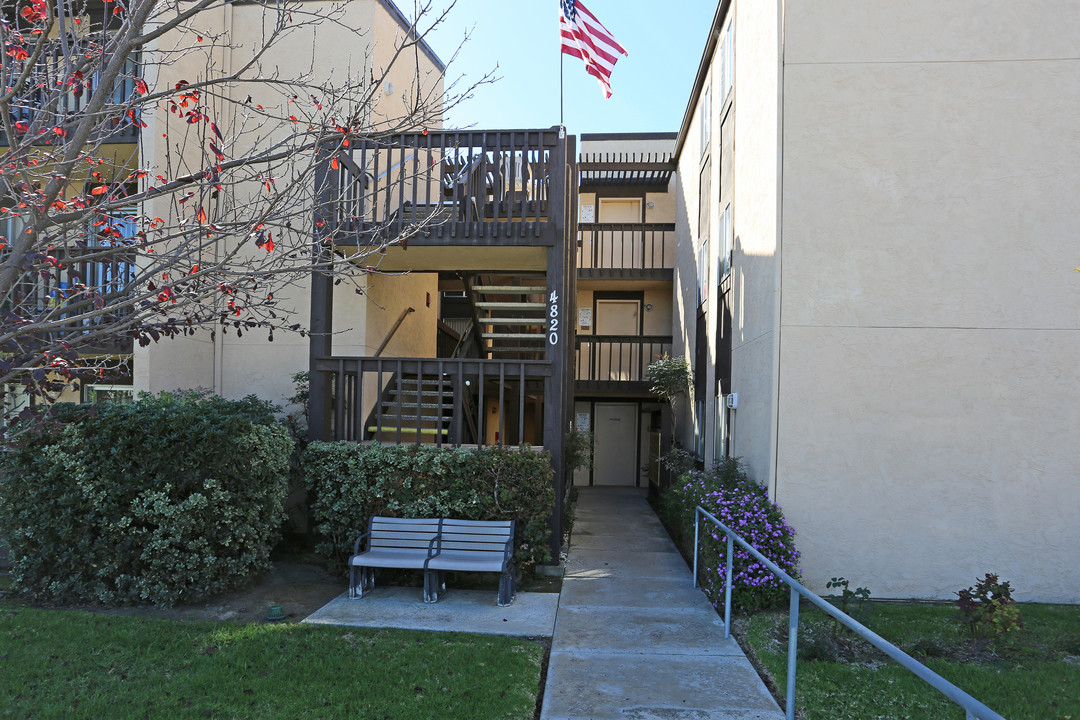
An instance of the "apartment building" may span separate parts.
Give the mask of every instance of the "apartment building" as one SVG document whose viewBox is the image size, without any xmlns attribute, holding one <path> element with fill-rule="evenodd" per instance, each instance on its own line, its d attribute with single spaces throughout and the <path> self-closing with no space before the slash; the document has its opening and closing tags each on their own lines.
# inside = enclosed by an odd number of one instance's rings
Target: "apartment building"
<svg viewBox="0 0 1080 720">
<path fill-rule="evenodd" d="M 1023 600 L 1080 601 L 1080 575 L 1072 559 L 1079 536 L 1073 517 L 1080 504 L 1073 451 L 1080 440 L 1080 299 L 1072 192 L 1080 177 L 1080 149 L 1075 132 L 1080 83 L 1075 56 L 1080 8 L 1066 1 L 1030 6 L 995 1 L 978 6 L 924 1 L 896 5 L 827 0 L 763 3 L 733 1 L 720 2 L 676 145 L 678 163 L 675 352 L 692 358 L 696 373 L 695 401 L 688 405 L 683 442 L 707 465 L 722 455 L 740 456 L 797 528 L 804 578 L 819 591 L 830 576 L 842 575 L 882 596 L 947 598 L 987 571 L 1011 580 Z"/>
<path fill-rule="evenodd" d="M 318 78 L 330 96 L 332 89 L 365 80 L 378 83 L 369 102 L 358 96 L 356 109 L 339 102 L 341 112 L 362 111 L 357 129 L 378 132 L 397 126 L 416 104 L 442 109 L 444 64 L 423 39 L 402 56 L 397 52 L 411 32 L 411 23 L 391 0 L 356 0 L 346 4 L 309 0 L 295 20 L 308 24 L 276 41 L 273 54 L 263 59 L 264 74 Z M 282 405 L 295 391 L 293 375 L 308 369 L 308 340 L 297 333 L 278 333 L 270 344 L 266 334 L 206 332 L 134 349 L 134 388 L 153 392 L 200 386 L 231 398 L 252 394 Z M 434 351 L 434 340 L 415 328 L 435 322 L 437 308 L 424 298 L 438 296 L 436 275 L 418 272 L 406 275 L 391 271 L 336 285 L 335 342 L 352 354 L 375 352 L 406 307 L 415 310 L 383 350 L 390 354 L 416 355 Z M 224 77 L 244 66 L 266 40 L 267 14 L 260 4 L 225 3 L 202 23 L 229 35 L 228 51 L 191 52 L 164 67 L 148 66 L 150 85 L 169 87 L 179 81 L 205 76 L 210 70 Z M 293 98 L 273 84 L 244 83 L 227 89 L 231 96 L 216 103 L 221 127 L 252 129 L 238 134 L 229 152 L 236 156 L 280 142 L 295 128 L 282 123 L 259 125 L 249 114 L 253 105 L 272 118 L 296 115 L 304 98 Z M 147 165 L 154 168 L 179 152 L 168 136 L 169 123 L 176 120 L 163 112 L 147 119 L 144 142 Z M 311 314 L 309 280 L 303 277 L 276 294 L 276 303 L 304 325 Z M 375 170 L 383 184 L 406 181 L 410 158 L 395 157 Z M 171 220 L 185 210 L 170 201 L 151 205 L 147 214 Z M 307 236 L 312 224 L 312 207 L 296 207 L 292 225 Z M 378 258 L 356 258 L 357 262 L 388 269 Z M 424 124 L 425 130 L 441 127 L 439 112 Z M 176 39 L 165 35 L 157 43 L 166 48 Z M 205 151 L 198 143 L 186 150 L 195 156 Z M 283 171 L 276 182 L 287 183 L 292 179 Z M 259 181 L 251 182 L 253 195 L 259 191 Z"/>
</svg>

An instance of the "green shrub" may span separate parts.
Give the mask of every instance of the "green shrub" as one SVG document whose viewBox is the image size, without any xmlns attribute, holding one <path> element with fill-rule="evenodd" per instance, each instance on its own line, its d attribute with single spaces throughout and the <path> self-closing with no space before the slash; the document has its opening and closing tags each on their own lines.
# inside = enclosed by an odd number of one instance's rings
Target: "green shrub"
<svg viewBox="0 0 1080 720">
<path fill-rule="evenodd" d="M 709 472 L 693 470 L 685 474 L 661 496 L 661 517 L 685 556 L 693 558 L 695 508 L 699 505 L 738 534 L 759 552 L 797 579 L 799 554 L 794 545 L 795 530 L 785 522 L 780 507 L 768 500 L 767 490 L 748 479 L 738 459 L 725 459 Z M 733 610 L 752 612 L 774 606 L 788 597 L 788 590 L 781 580 L 739 545 L 734 549 L 732 603 Z M 699 554 L 699 583 L 718 611 L 723 608 L 726 573 L 726 533 L 702 517 Z"/>
<path fill-rule="evenodd" d="M 418 445 L 361 445 L 339 442 L 313 442 L 305 450 L 303 462 L 311 498 L 312 521 L 319 539 L 316 549 L 336 563 L 345 564 L 357 537 L 366 529 L 369 516 L 377 515 L 399 517 L 447 517 L 474 520 L 516 520 L 515 558 L 520 569 L 551 559 L 548 544 L 550 535 L 549 520 L 554 507 L 553 470 L 549 454 L 508 448 L 457 449 Z"/>
<path fill-rule="evenodd" d="M 1012 597 L 1013 589 L 1008 581 L 1000 581 L 998 574 L 986 573 L 983 579 L 977 581 L 975 585 L 957 592 L 957 603 L 964 622 L 968 625 L 974 645 L 978 646 L 1023 627 L 1023 623 L 1015 601 Z"/>
<path fill-rule="evenodd" d="M 292 444 L 284 427 L 275 421 L 269 405 L 253 397 L 235 401 L 195 394 L 143 395 L 137 403 L 58 408 L 55 424 L 39 435 L 27 435 L 0 458 L 5 477 L 0 483 L 0 530 L 10 545 L 13 579 L 17 588 L 37 599 L 115 604 L 147 602 L 162 606 L 196 601 L 237 586 L 249 576 L 268 568 L 269 554 L 280 526 Z"/>
</svg>

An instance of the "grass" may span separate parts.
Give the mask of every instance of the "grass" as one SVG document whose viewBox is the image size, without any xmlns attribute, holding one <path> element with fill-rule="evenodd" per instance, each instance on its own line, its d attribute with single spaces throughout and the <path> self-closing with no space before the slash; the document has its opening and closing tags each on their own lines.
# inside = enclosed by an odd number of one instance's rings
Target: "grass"
<svg viewBox="0 0 1080 720">
<path fill-rule="evenodd" d="M 543 647 L 528 640 L 449 633 L 429 633 L 289 624 L 192 623 L 71 611 L 24 608 L 7 604 L 0 606 L 0 718 L 216 718 L 303 719 L 361 718 L 387 720 L 533 718 L 543 658 Z"/>
<path fill-rule="evenodd" d="M 871 629 L 1010 720 L 1080 720 L 1080 606 L 1019 605 L 1025 627 L 985 648 L 974 647 L 953 606 L 876 604 L 870 619 Z M 832 620 L 814 608 L 801 610 L 796 703 L 800 716 L 808 720 L 915 720 L 964 719 L 964 712 L 918 678 L 854 636 L 834 632 Z M 754 615 L 746 628 L 745 643 L 782 694 L 786 682 L 787 612 Z"/>
</svg>

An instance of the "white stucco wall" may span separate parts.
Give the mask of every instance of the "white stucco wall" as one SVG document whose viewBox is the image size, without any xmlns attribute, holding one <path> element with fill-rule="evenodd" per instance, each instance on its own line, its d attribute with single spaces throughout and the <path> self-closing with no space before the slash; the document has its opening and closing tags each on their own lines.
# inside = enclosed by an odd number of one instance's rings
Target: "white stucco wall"
<svg viewBox="0 0 1080 720">
<path fill-rule="evenodd" d="M 783 140 L 783 248 L 780 407 L 777 453 L 777 497 L 798 534 L 805 578 L 819 591 L 830 576 L 841 575 L 881 596 L 948 598 L 986 572 L 1000 573 L 1024 600 L 1080 601 L 1075 447 L 1080 446 L 1080 282 L 1076 274 L 1078 223 L 1073 205 L 1080 180 L 1080 61 L 1073 59 L 1080 36 L 1080 5 L 1058 0 L 1033 6 L 997 1 L 968 5 L 917 0 L 900 5 L 834 0 L 791 0 L 786 3 Z"/>
</svg>

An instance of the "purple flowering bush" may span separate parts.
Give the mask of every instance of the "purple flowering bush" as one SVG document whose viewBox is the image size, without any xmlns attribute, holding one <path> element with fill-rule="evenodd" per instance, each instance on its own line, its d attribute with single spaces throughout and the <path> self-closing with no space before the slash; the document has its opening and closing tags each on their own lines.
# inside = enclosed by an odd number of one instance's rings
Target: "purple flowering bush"
<svg viewBox="0 0 1080 720">
<path fill-rule="evenodd" d="M 799 554 L 794 545 L 795 530 L 784 521 L 781 508 L 769 500 L 766 489 L 749 480 L 738 459 L 727 459 L 709 471 L 692 470 L 684 474 L 665 493 L 661 500 L 661 515 L 683 553 L 692 561 L 693 555 L 695 507 L 699 505 L 737 533 L 759 552 L 797 579 Z M 735 546 L 733 566 L 732 610 L 748 613 L 778 605 L 788 597 L 786 586 L 740 545 Z M 708 598 L 719 611 L 723 611 L 727 538 L 725 533 L 703 517 L 701 526 L 699 556 L 699 581 Z"/>
</svg>

